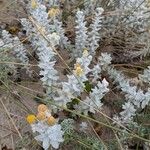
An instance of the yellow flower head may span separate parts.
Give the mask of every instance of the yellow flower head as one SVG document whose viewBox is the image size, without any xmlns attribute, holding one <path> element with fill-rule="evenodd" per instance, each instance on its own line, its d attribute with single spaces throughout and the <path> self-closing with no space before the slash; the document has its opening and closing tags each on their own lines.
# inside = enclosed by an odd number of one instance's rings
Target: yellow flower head
<svg viewBox="0 0 150 150">
<path fill-rule="evenodd" d="M 36 1 L 37 0 L 31 0 L 31 5 L 32 9 L 35 9 L 38 5 Z"/>
<path fill-rule="evenodd" d="M 48 12 L 49 17 L 53 17 L 52 18 L 58 15 L 59 15 L 60 11 L 59 8 L 51 8 Z"/>
<path fill-rule="evenodd" d="M 51 111 L 50 110 L 47 110 L 46 109 L 45 114 L 47 118 L 51 116 Z"/>
<path fill-rule="evenodd" d="M 29 124 L 32 124 L 36 122 L 36 116 L 34 115 L 28 115 L 26 119 Z"/>
<path fill-rule="evenodd" d="M 46 119 L 46 115 L 45 112 L 39 112 L 37 115 L 37 119 L 40 121 L 45 120 Z"/>
<path fill-rule="evenodd" d="M 83 56 L 87 57 L 88 55 L 88 50 L 89 49 L 85 48 L 83 50 Z"/>
<path fill-rule="evenodd" d="M 38 107 L 38 112 L 44 112 L 48 110 L 47 106 L 43 104 L 40 104 Z"/>
<path fill-rule="evenodd" d="M 50 116 L 47 120 L 47 124 L 51 126 L 54 126 L 52 125 L 56 124 L 56 119 L 52 116 Z"/>
<path fill-rule="evenodd" d="M 77 76 L 81 76 L 83 73 L 83 69 L 82 69 L 80 64 L 76 64 L 75 66 L 75 70 L 74 71 Z"/>
</svg>

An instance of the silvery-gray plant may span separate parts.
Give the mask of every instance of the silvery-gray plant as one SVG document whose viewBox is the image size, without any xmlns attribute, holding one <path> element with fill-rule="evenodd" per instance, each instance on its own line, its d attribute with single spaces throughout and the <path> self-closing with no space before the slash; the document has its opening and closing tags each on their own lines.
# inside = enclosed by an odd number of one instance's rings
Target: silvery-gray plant
<svg viewBox="0 0 150 150">
<path fill-rule="evenodd" d="M 91 24 L 89 28 L 87 28 L 87 22 L 85 20 L 85 16 L 84 11 L 78 10 L 76 14 L 76 24 L 75 29 L 76 33 L 75 44 L 75 50 L 74 55 L 80 57 L 81 57 L 82 53 L 85 50 L 83 49 L 88 49 L 91 55 L 94 55 L 97 48 L 98 48 L 98 44 L 100 40 L 101 37 L 99 32 L 100 32 L 101 27 L 102 23 L 102 18 L 103 8 L 99 7 L 94 11 L 94 17 Z"/>
<path fill-rule="evenodd" d="M 60 44 L 58 44 L 62 47 L 60 48 L 66 48 L 66 49 L 70 47 L 70 42 L 67 37 L 66 35 L 65 37 L 65 31 L 62 27 L 62 23 L 59 19 L 55 18 L 54 18 L 53 22 L 55 29 L 56 33 L 60 36 Z"/>
<path fill-rule="evenodd" d="M 94 17 L 91 25 L 90 26 L 90 30 L 92 31 L 88 32 L 88 37 L 89 47 L 88 47 L 90 51 L 90 52 L 93 56 L 95 54 L 95 50 L 99 47 L 99 42 L 101 37 L 100 32 L 101 27 L 102 23 L 102 18 L 103 20 L 102 14 L 104 10 L 102 9 L 104 8 L 97 8 L 95 12 L 95 16 Z"/>
<path fill-rule="evenodd" d="M 100 3 L 101 5 L 102 0 L 84 0 L 84 12 L 86 16 L 93 14 L 95 9 L 98 7 L 99 7 Z"/>
<path fill-rule="evenodd" d="M 150 84 L 150 66 L 148 66 L 144 71 L 144 73 L 139 75 L 139 79 L 146 83 Z"/>
<path fill-rule="evenodd" d="M 105 80 L 107 79 L 103 79 L 102 82 L 98 81 L 97 85 L 93 88 L 89 95 L 89 96 L 86 97 L 85 100 L 81 101 L 80 102 L 78 105 L 75 105 L 76 110 L 80 111 L 81 112 L 82 112 L 87 115 L 89 113 L 87 112 L 95 113 L 101 110 L 102 108 L 103 102 L 102 104 L 101 100 L 105 95 L 106 94 L 109 92 L 108 85 L 110 84 Z"/>
<path fill-rule="evenodd" d="M 2 38 L 4 42 L 4 43 L 3 47 L 6 48 L 8 48 L 12 50 L 12 52 L 20 62 L 24 64 L 28 64 L 29 62 L 29 58 L 27 56 L 27 52 L 21 41 L 20 41 L 18 37 L 12 37 L 10 33 L 9 35 L 9 32 L 5 30 L 3 30 L 2 33 Z"/>
<path fill-rule="evenodd" d="M 71 75 L 67 75 L 68 79 L 68 81 L 66 82 L 62 82 L 59 86 L 59 87 L 52 95 L 53 98 L 56 103 L 61 106 L 66 106 L 67 103 L 72 101 L 72 99 L 78 97 L 83 92 L 85 87 L 83 83 L 84 82 L 88 80 L 87 75 L 90 71 L 92 75 L 97 81 L 98 75 L 99 75 L 101 70 L 98 71 L 94 69 L 99 67 L 95 65 L 93 69 L 90 69 L 89 66 L 92 60 L 92 55 L 89 54 L 94 54 L 98 46 L 99 37 L 99 33 L 98 33 L 101 27 L 101 19 L 102 19 L 101 15 L 103 11 L 103 9 L 101 8 L 97 8 L 95 12 L 95 16 L 90 27 L 90 31 L 88 35 L 87 31 L 86 24 L 83 12 L 78 10 L 77 13 L 76 17 L 77 17 L 76 23 L 77 23 L 76 29 L 76 33 L 75 48 L 77 50 L 78 54 L 83 56 L 77 58 L 76 61 L 76 65 L 80 65 L 81 69 L 80 75 L 76 74 L 76 70 L 73 70 L 73 74 Z M 31 25 L 28 20 L 24 19 L 22 19 L 22 24 L 31 38 L 31 42 L 33 43 L 33 46 L 37 46 L 37 53 L 39 57 L 40 61 L 39 62 L 39 67 L 41 68 L 40 75 L 42 76 L 41 80 L 43 81 L 43 84 L 49 87 L 56 85 L 59 78 L 57 75 L 57 71 L 54 67 L 55 63 L 55 55 L 56 55 L 52 48 L 50 47 L 48 41 L 43 38 L 33 26 L 32 27 L 32 31 L 28 31 L 27 25 L 31 26 Z M 65 45 L 67 45 L 67 39 L 64 38 L 64 32 L 61 26 L 61 22 L 59 22 L 58 18 L 54 18 L 49 21 L 45 6 L 38 1 L 38 6 L 34 9 L 30 11 L 30 12 L 35 20 L 35 21 L 40 27 L 38 28 L 42 29 L 46 29 L 52 27 L 51 29 L 57 29 L 56 32 L 58 35 L 53 36 L 51 35 L 55 33 L 53 32 L 52 34 L 52 30 L 46 30 L 46 36 L 47 38 L 50 42 L 51 46 L 55 46 L 60 44 L 61 42 Z M 101 102 L 95 98 L 96 102 L 98 106 L 99 107 L 101 106 Z M 99 81 L 97 85 L 101 85 Z M 38 7 L 42 5 L 41 9 Z M 40 17 L 39 18 L 38 13 L 40 13 Z M 92 44 L 88 45 L 88 43 L 89 42 Z M 42 15 L 46 15 L 43 18 Z M 102 89 L 98 89 L 102 92 Z M 89 109 L 92 109 L 92 105 Z M 55 44 L 55 41 L 59 41 L 57 42 Z M 94 105 L 95 102 L 93 102 L 93 106 Z M 32 33 L 32 35 L 30 34 L 28 33 Z M 53 38 L 49 38 L 52 36 Z M 56 40 L 54 40 L 55 38 L 56 36 Z M 97 92 L 98 94 L 98 90 L 97 88 Z M 63 41 L 60 40 L 63 39 Z M 93 76 L 96 75 L 95 77 Z"/>
<path fill-rule="evenodd" d="M 127 57 L 131 59 L 139 57 L 139 58 L 143 59 L 143 57 L 149 56 L 150 52 L 149 37 L 149 26 L 150 24 L 149 19 L 150 15 L 149 14 L 150 6 L 148 1 L 140 0 L 131 0 L 127 1 L 120 1 L 119 7 L 114 9 L 114 13 L 106 15 L 104 20 L 103 22 L 105 30 L 104 31 L 102 34 L 105 38 L 109 36 L 110 40 L 112 36 L 119 36 L 117 37 L 127 34 L 125 35 L 130 35 L 131 32 L 135 33 L 125 39 L 127 42 L 126 46 L 125 44 L 125 49 L 132 49 L 133 50 L 125 51 L 126 54 L 127 52 Z M 144 47 L 140 48 L 134 48 L 138 45 L 142 45 Z M 114 3 L 113 0 L 112 3 Z M 129 44 L 129 48 L 128 47 Z"/>
<path fill-rule="evenodd" d="M 55 57 L 56 53 L 54 51 L 56 45 L 59 45 L 60 39 L 60 35 L 55 32 L 54 31 L 55 25 L 51 25 L 48 17 L 48 13 L 46 9 L 46 6 L 44 5 L 39 1 L 37 1 L 37 4 L 35 9 L 32 8 L 30 4 L 29 7 L 29 13 L 32 15 L 35 22 L 38 26 L 37 29 L 35 25 L 33 26 L 32 24 L 29 20 L 25 19 L 22 19 L 22 24 L 24 27 L 24 29 L 28 31 L 28 36 L 31 37 L 31 41 L 33 46 L 37 47 L 37 53 L 39 57 L 40 61 L 39 62 L 39 66 L 41 69 L 40 74 L 42 77 L 41 79 L 44 85 L 48 87 L 51 87 L 57 84 L 57 80 L 59 79 L 57 70 L 55 69 L 54 68 L 55 62 L 56 64 Z M 46 38 L 45 38 L 40 34 L 38 30 L 39 30 L 45 34 Z M 30 30 L 27 25 L 29 25 L 33 27 Z"/>
<path fill-rule="evenodd" d="M 78 10 L 76 14 L 76 23 L 75 32 L 76 30 L 75 34 L 76 38 L 75 39 L 75 54 L 73 54 L 77 56 L 75 57 L 81 57 L 82 55 L 83 50 L 86 48 L 87 48 L 87 42 L 88 44 L 87 37 L 88 39 L 87 32 L 86 22 L 87 23 L 85 20 L 85 16 L 83 12 L 83 11 Z"/>
<path fill-rule="evenodd" d="M 122 122 L 130 122 L 136 114 L 137 110 L 145 108 L 149 104 L 150 98 L 150 88 L 145 92 L 141 89 L 134 85 L 130 85 L 130 80 L 125 77 L 123 73 L 117 70 L 110 66 L 112 60 L 111 55 L 106 53 L 102 53 L 98 59 L 98 63 L 91 67 L 90 65 L 92 61 L 93 56 L 95 52 L 98 47 L 98 43 L 100 39 L 99 31 L 101 28 L 103 8 L 97 8 L 95 12 L 95 16 L 90 27 L 89 33 L 86 24 L 84 11 L 78 10 L 76 16 L 76 30 L 75 49 L 75 53 L 76 62 L 74 70 L 69 68 L 71 70 L 67 77 L 67 81 L 60 81 L 58 74 L 58 72 L 55 68 L 56 58 L 57 52 L 56 47 L 60 45 L 60 47 L 68 45 L 68 40 L 63 33 L 65 32 L 62 26 L 62 22 L 57 18 L 49 19 L 46 7 L 42 0 L 37 0 L 37 6 L 33 9 L 29 7 L 29 12 L 33 18 L 33 20 L 36 22 L 32 24 L 28 19 L 22 19 L 21 21 L 24 28 L 27 32 L 27 35 L 33 47 L 37 47 L 36 52 L 39 58 L 39 65 L 40 69 L 41 80 L 46 88 L 47 86 L 47 94 L 51 94 L 51 96 L 56 104 L 60 106 L 67 107 L 67 103 L 72 102 L 72 99 L 76 98 L 81 97 L 81 99 L 77 105 L 74 105 L 75 110 L 88 114 L 88 112 L 95 113 L 102 109 L 103 104 L 101 100 L 109 91 L 109 84 L 105 78 L 103 80 L 101 77 L 101 71 L 107 71 L 108 75 L 113 78 L 116 83 L 118 83 L 119 87 L 125 95 L 125 102 L 122 106 L 122 110 L 119 114 Z M 64 141 L 62 136 L 64 133 L 61 129 L 61 125 L 55 125 L 51 127 L 45 127 L 44 131 L 41 131 L 41 126 L 38 127 L 39 136 L 36 137 L 37 140 L 43 142 L 43 148 L 46 150 L 48 149 L 50 145 L 57 149 L 60 143 Z M 13 38 L 4 30 L 3 36 L 3 40 L 6 45 L 11 48 L 15 47 L 16 55 L 23 62 L 29 62 L 25 52 L 22 44 L 17 37 Z M 85 89 L 84 81 L 89 81 L 89 76 L 92 77 L 93 87 L 89 93 Z M 139 77 L 145 82 L 149 82 L 149 68 L 144 71 L 144 74 Z M 60 3 L 56 0 L 48 1 L 49 4 L 54 6 Z M 53 86 L 57 88 L 53 91 L 48 89 Z M 33 126 L 33 127 L 36 132 L 37 127 Z M 82 95 L 83 93 L 87 96 Z"/>
<path fill-rule="evenodd" d="M 66 49 L 70 44 L 70 42 L 69 42 L 67 37 L 65 36 L 65 32 L 63 28 L 62 29 L 62 25 L 61 16 L 52 16 L 54 17 L 49 16 L 48 12 L 47 11 L 47 7 L 40 1 L 36 1 L 37 5 L 36 3 L 36 9 L 33 9 L 30 4 L 29 7 L 29 11 L 30 9 L 29 13 L 34 17 L 32 18 L 35 18 L 38 23 L 38 25 L 45 29 L 48 33 L 51 33 L 56 32 L 60 37 L 60 41 L 59 46 L 60 44 L 61 48 L 65 47 Z M 49 5 L 50 8 L 48 9 L 52 9 L 56 7 L 57 6 L 59 10 L 59 6 L 60 2 L 57 0 L 53 0 L 51 1 L 47 1 Z"/>
<path fill-rule="evenodd" d="M 60 83 L 62 84 L 62 89 L 60 90 L 58 90 L 58 96 L 56 97 L 54 97 L 55 102 L 61 106 L 66 106 L 67 103 L 72 101 L 73 98 L 76 98 L 84 91 L 85 87 L 83 83 L 84 82 L 88 80 L 87 75 L 90 71 L 89 65 L 90 65 L 92 58 L 92 56 L 91 55 L 87 55 L 83 54 L 84 55 L 80 58 L 77 58 L 76 60 L 76 64 L 74 65 L 79 65 L 79 72 L 79 73 L 77 72 L 78 70 L 73 70 L 71 75 L 67 75 L 68 81 Z M 75 68 L 76 69 L 76 66 Z"/>
<path fill-rule="evenodd" d="M 74 98 L 80 95 L 84 91 L 84 87 L 83 82 L 89 79 L 85 76 L 90 72 L 95 75 L 94 80 L 97 80 L 100 73 L 102 69 L 107 70 L 110 77 L 114 78 L 116 82 L 118 82 L 121 89 L 126 95 L 127 103 L 123 104 L 124 113 L 119 113 L 123 116 L 125 114 L 126 108 L 130 108 L 129 106 L 131 105 L 131 111 L 127 111 L 131 114 L 127 114 L 128 118 L 132 117 L 135 113 L 134 109 L 143 108 L 148 104 L 149 100 L 148 95 L 149 97 L 149 90 L 145 93 L 140 89 L 135 86 L 131 86 L 129 80 L 123 77 L 125 76 L 113 68 L 108 66 L 111 62 L 111 58 L 109 54 L 105 53 L 102 53 L 99 59 L 98 65 L 94 65 L 93 69 L 89 68 L 89 65 L 92 59 L 92 55 L 85 57 L 79 57 L 76 62 L 80 64 L 83 72 L 82 76 L 76 76 L 75 74 L 67 75 L 69 81 L 65 82 L 61 82 L 62 86 L 57 92 L 57 96 L 53 96 L 54 100 L 64 106 Z M 49 47 L 49 42 L 40 35 L 36 33 L 34 33 L 38 48 L 37 49 L 37 53 L 40 59 L 39 66 L 41 68 L 40 75 L 42 75 L 42 80 L 45 85 L 50 86 L 55 85 L 59 78 L 57 75 L 57 71 L 54 67 L 55 63 L 55 53 L 52 48 L 59 45 L 61 34 L 53 36 L 51 35 L 53 34 L 51 30 L 46 30 L 47 31 L 46 35 L 52 47 Z M 84 13 L 78 9 L 76 17 L 77 17 L 76 24 L 77 22 L 76 31 L 75 49 L 79 52 L 78 55 L 82 55 L 82 52 L 86 49 L 88 49 L 88 43 L 92 43 L 90 45 L 89 52 L 92 53 L 95 51 L 98 45 L 99 37 L 98 31 L 100 30 L 102 17 L 101 16 L 103 9 L 101 8 L 97 8 L 95 14 L 95 19 L 93 19 L 93 22 L 90 27 L 92 32 L 88 32 L 86 25 Z M 41 30 L 44 26 L 45 30 L 46 28 L 51 27 L 48 20 L 48 15 L 46 11 L 46 7 L 39 3 L 40 6 L 42 6 L 41 8 L 37 7 L 36 9 L 31 11 L 31 13 L 38 24 L 41 25 Z M 34 27 L 33 30 L 38 32 Z M 57 40 L 50 39 L 52 37 Z M 41 13 L 39 18 L 38 13 Z M 33 41 L 34 46 L 36 41 Z M 42 17 L 43 14 L 46 17 Z M 99 68 L 99 71 L 95 70 Z M 65 33 L 63 31 L 62 35 Z M 100 85 L 100 82 L 97 83 Z M 94 39 L 91 38 L 94 37 Z"/>
<path fill-rule="evenodd" d="M 51 7 L 59 7 L 60 5 L 60 0 L 42 0 L 47 3 L 48 3 L 48 6 Z"/>
<path fill-rule="evenodd" d="M 107 71 L 111 79 L 112 78 L 113 78 L 115 82 L 119 84 L 119 86 L 121 89 L 123 93 L 125 93 L 126 102 L 125 103 L 122 107 L 123 109 L 124 110 L 120 113 L 122 121 L 125 122 L 130 122 L 133 118 L 134 115 L 135 117 L 135 112 L 139 109 L 143 109 L 149 104 L 150 100 L 150 90 L 148 87 L 147 92 L 145 92 L 141 89 L 139 88 L 135 85 L 132 86 L 129 79 L 126 78 L 122 72 L 117 70 L 112 67 L 108 66 L 106 66 L 102 69 L 107 70 Z M 107 62 L 110 63 L 111 60 L 107 58 L 111 57 L 109 55 L 99 59 L 103 62 Z M 106 58 L 106 60 L 104 59 Z"/>
<path fill-rule="evenodd" d="M 7 44 L 9 43 L 5 44 L 7 43 L 3 43 L 5 42 L 1 39 L 0 40 L 0 52 L 1 54 L 0 61 L 2 64 L 0 66 L 0 80 L 6 82 L 8 82 L 8 73 L 10 73 L 15 74 L 16 72 L 16 68 L 14 64 L 12 63 L 4 63 L 7 62 L 14 62 L 16 61 L 16 57 L 14 57 L 12 56 L 10 46 L 11 48 L 11 43 Z"/>
<path fill-rule="evenodd" d="M 37 51 L 36 51 L 38 55 L 40 60 L 39 62 L 39 66 L 41 69 L 40 74 L 42 77 L 41 79 L 43 83 L 43 85 L 50 87 L 53 85 L 55 85 L 58 79 L 57 72 L 58 71 L 54 69 L 55 62 L 54 56 L 56 55 L 52 48 L 53 48 L 54 45 L 59 43 L 59 37 L 56 37 L 56 40 L 54 40 L 56 35 L 54 33 L 54 36 L 50 35 L 48 37 L 46 41 L 42 36 L 37 34 L 38 30 L 37 32 L 36 29 L 34 29 L 36 32 L 31 32 L 31 33 L 33 37 L 32 39 L 36 41 L 31 41 L 33 45 L 37 47 Z M 29 24 L 28 20 L 24 19 L 21 21 L 26 22 L 28 22 L 28 23 L 23 24 L 24 26 L 24 29 L 28 28 L 28 27 L 24 25 Z M 51 43 L 48 42 L 49 38 L 51 41 Z M 50 43 L 52 47 L 49 46 Z M 50 39 L 53 37 L 53 40 Z"/>
</svg>

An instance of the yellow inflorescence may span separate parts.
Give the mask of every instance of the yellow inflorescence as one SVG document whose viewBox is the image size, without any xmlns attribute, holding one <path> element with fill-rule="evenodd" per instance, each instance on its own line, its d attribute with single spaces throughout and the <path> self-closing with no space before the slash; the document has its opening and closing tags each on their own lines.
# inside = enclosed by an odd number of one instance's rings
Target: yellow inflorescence
<svg viewBox="0 0 150 150">
<path fill-rule="evenodd" d="M 46 116 L 45 112 L 39 112 L 37 115 L 37 119 L 41 121 L 41 120 L 45 120 L 46 118 Z"/>
<path fill-rule="evenodd" d="M 56 119 L 52 116 L 50 116 L 47 120 L 47 124 L 51 126 L 55 124 L 56 123 Z"/>
<path fill-rule="evenodd" d="M 36 1 L 37 0 L 32 0 L 31 3 L 32 10 L 33 9 L 35 9 L 38 5 Z"/>
<path fill-rule="evenodd" d="M 38 112 L 44 112 L 48 110 L 47 106 L 43 104 L 40 104 L 38 107 Z"/>
<path fill-rule="evenodd" d="M 83 50 L 83 56 L 87 57 L 88 55 L 88 49 L 86 48 L 84 49 Z"/>
<path fill-rule="evenodd" d="M 36 116 L 31 114 L 32 115 L 28 115 L 26 119 L 29 124 L 32 124 L 36 122 Z"/>
<path fill-rule="evenodd" d="M 80 64 L 76 64 L 75 66 L 75 70 L 74 71 L 77 76 L 81 76 L 83 73 L 83 69 L 82 69 Z"/>
<path fill-rule="evenodd" d="M 48 12 L 49 17 L 53 17 L 52 18 L 58 15 L 59 15 L 60 11 L 59 8 L 51 8 Z"/>
<path fill-rule="evenodd" d="M 29 124 L 32 124 L 36 122 L 37 120 L 37 122 L 41 121 L 44 122 L 49 125 L 52 126 L 55 124 L 56 124 L 57 120 L 51 115 L 51 112 L 46 105 L 42 104 L 41 103 L 38 107 L 38 112 L 36 116 L 31 114 L 32 115 L 28 115 L 26 119 Z"/>
</svg>

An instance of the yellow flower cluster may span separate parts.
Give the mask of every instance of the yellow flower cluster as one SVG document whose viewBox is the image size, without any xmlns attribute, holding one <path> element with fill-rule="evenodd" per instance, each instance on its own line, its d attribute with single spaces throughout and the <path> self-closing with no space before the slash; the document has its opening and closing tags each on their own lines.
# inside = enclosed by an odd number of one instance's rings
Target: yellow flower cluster
<svg viewBox="0 0 150 150">
<path fill-rule="evenodd" d="M 48 12 L 48 16 L 53 18 L 58 15 L 60 14 L 60 9 L 58 8 L 51 8 Z"/>
<path fill-rule="evenodd" d="M 26 117 L 28 118 L 26 118 L 28 123 L 31 124 L 35 123 L 36 121 L 36 116 L 31 114 Z"/>
<path fill-rule="evenodd" d="M 89 49 L 85 48 L 83 50 L 83 56 L 86 57 L 88 56 L 88 50 Z"/>
<path fill-rule="evenodd" d="M 29 124 L 33 124 L 37 121 L 41 121 L 45 122 L 49 125 L 51 126 L 55 124 L 56 123 L 56 119 L 52 116 L 51 115 L 50 111 L 47 107 L 46 105 L 42 104 L 39 105 L 37 111 L 38 109 L 38 112 L 36 116 L 32 114 L 28 115 L 26 119 Z"/>
<path fill-rule="evenodd" d="M 82 69 L 80 64 L 77 63 L 75 66 L 75 68 L 74 72 L 77 76 L 81 76 L 83 73 L 83 69 Z"/>
<path fill-rule="evenodd" d="M 34 9 L 38 6 L 37 2 L 35 1 L 37 0 L 31 0 L 31 8 Z"/>
</svg>

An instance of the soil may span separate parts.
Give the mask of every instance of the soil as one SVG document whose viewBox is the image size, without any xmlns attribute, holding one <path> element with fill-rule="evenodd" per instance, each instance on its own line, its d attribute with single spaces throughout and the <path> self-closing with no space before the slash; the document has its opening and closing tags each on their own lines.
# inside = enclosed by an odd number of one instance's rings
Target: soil
<svg viewBox="0 0 150 150">
<path fill-rule="evenodd" d="M 26 15 L 25 10 L 24 10 L 22 5 L 16 0 L 0 0 L 0 25 L 10 25 L 18 23 L 19 20 L 17 19 L 22 18 L 26 17 Z"/>
<path fill-rule="evenodd" d="M 20 87 L 21 88 L 16 88 L 19 86 L 15 86 L 15 84 L 11 87 L 9 87 L 10 92 L 6 92 L 5 87 L 1 85 L 0 94 L 0 150 L 12 150 L 16 149 L 23 150 L 33 150 L 36 148 L 32 145 L 28 145 L 32 143 L 30 142 L 26 143 L 26 136 L 30 136 L 30 130 L 29 126 L 26 122 L 25 118 L 29 112 L 36 112 L 37 104 L 38 103 L 34 100 L 33 96 L 29 95 L 30 92 L 30 94 L 35 95 L 41 92 L 43 92 L 41 88 L 40 87 L 41 83 L 35 83 L 37 82 L 30 83 L 29 84 L 28 79 L 25 75 L 24 69 L 20 71 L 21 78 L 25 79 L 26 82 L 22 82 L 22 81 L 18 83 Z M 13 32 L 18 32 L 19 26 L 19 18 L 23 18 L 27 16 L 22 6 L 18 1 L 14 0 L 0 0 L 0 29 L 5 29 L 7 28 L 10 32 L 15 33 Z M 28 89 L 30 89 L 35 89 L 32 91 Z M 19 146 L 21 143 L 21 147 Z M 21 136 L 18 135 L 20 134 Z"/>
</svg>

